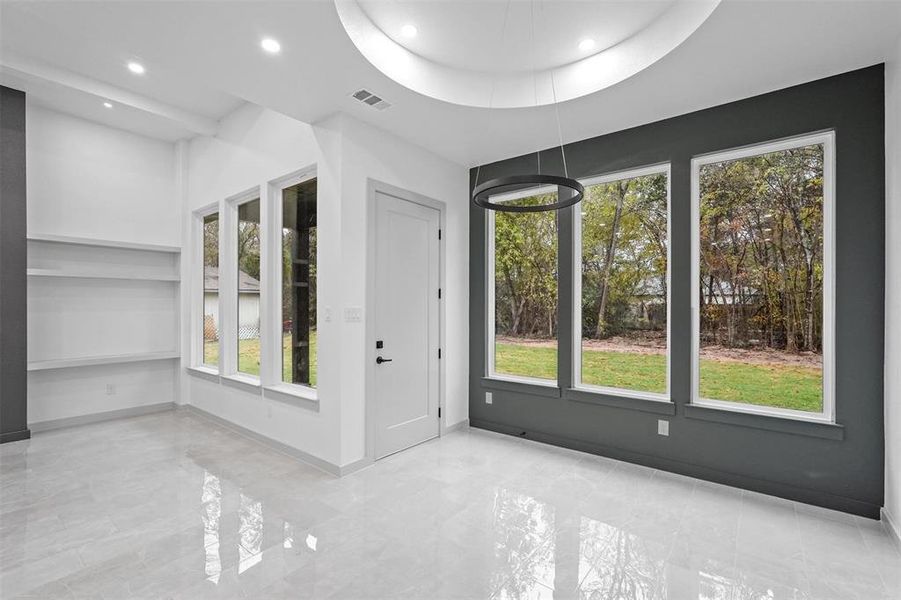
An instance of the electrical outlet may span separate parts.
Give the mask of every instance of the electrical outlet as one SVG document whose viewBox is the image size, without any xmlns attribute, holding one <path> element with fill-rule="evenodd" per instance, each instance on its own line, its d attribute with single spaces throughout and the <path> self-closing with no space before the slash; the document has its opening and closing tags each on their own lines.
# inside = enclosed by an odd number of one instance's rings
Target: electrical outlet
<svg viewBox="0 0 901 600">
<path fill-rule="evenodd" d="M 325 322 L 331 322 L 333 317 L 332 316 L 332 309 L 329 305 L 324 308 L 324 318 Z"/>
<path fill-rule="evenodd" d="M 658 435 L 665 436 L 669 436 L 669 421 L 661 419 L 658 422 Z"/>
<path fill-rule="evenodd" d="M 116 389 L 115 385 L 111 384 L 107 384 L 106 387 L 106 395 L 115 395 L 116 393 Z"/>
<path fill-rule="evenodd" d="M 493 393 L 491 392 L 486 392 L 485 395 L 485 400 L 486 404 L 493 404 Z"/>
</svg>

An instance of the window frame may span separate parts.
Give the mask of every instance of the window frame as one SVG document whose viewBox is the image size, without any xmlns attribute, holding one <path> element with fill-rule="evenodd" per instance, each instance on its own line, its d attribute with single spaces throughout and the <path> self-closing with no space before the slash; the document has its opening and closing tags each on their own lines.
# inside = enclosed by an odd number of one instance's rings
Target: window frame
<svg viewBox="0 0 901 600">
<path fill-rule="evenodd" d="M 263 250 L 261 274 L 273 283 L 269 286 L 264 286 L 265 296 L 261 302 L 261 310 L 266 313 L 261 326 L 261 376 L 265 390 L 284 396 L 318 402 L 318 387 L 303 384 L 284 382 L 282 378 L 283 355 L 282 338 L 282 300 L 283 278 L 282 266 L 283 192 L 286 188 L 314 179 L 318 179 L 317 164 L 312 164 L 268 182 L 262 208 L 264 227 Z M 321 332 L 321 323 L 319 267 L 322 247 L 321 238 L 317 232 L 316 241 L 317 273 L 316 298 L 317 302 L 317 337 Z M 317 229 L 321 207 L 321 194 L 317 192 L 316 204 L 317 210 Z M 321 344 L 317 338 L 316 363 L 318 369 Z M 265 231 L 271 231 L 274 235 L 266 235 Z"/>
<path fill-rule="evenodd" d="M 582 218 L 581 203 L 573 209 L 573 218 L 572 276 L 573 280 L 573 327 L 571 332 L 572 368 L 573 389 L 584 392 L 665 403 L 672 403 L 671 383 L 672 373 L 671 331 L 672 325 L 672 215 L 671 205 L 672 191 L 671 162 L 665 162 L 579 179 L 586 189 L 590 186 L 615 182 L 645 176 L 663 174 L 667 179 L 666 213 L 667 217 L 667 266 L 666 270 L 667 288 L 666 308 L 667 312 L 666 377 L 666 389 L 664 393 L 649 392 L 583 383 L 581 378 L 582 366 L 582 237 Z"/>
<path fill-rule="evenodd" d="M 267 232 L 262 222 L 263 201 L 260 186 L 254 186 L 225 199 L 223 212 L 220 216 L 220 321 L 220 374 L 224 379 L 258 388 L 261 380 L 260 376 L 239 371 L 238 350 L 239 352 L 238 337 L 239 330 L 238 317 L 239 296 L 238 289 L 238 209 L 240 205 L 259 199 L 261 213 L 260 236 L 261 258 L 260 282 L 261 298 L 260 306 L 261 320 L 261 349 L 263 344 L 262 317 L 262 294 L 266 284 L 262 262 L 263 249 L 266 243 Z M 261 354 L 261 368 L 263 367 L 263 358 Z M 223 226 L 226 232 L 223 237 Z"/>
<path fill-rule="evenodd" d="M 486 304 L 487 308 L 485 349 L 486 347 L 485 375 L 488 380 L 534 385 L 558 389 L 560 380 L 559 363 L 560 340 L 559 323 L 557 339 L 558 363 L 556 376 L 553 380 L 519 375 L 500 374 L 495 371 L 496 325 L 495 308 L 496 310 L 495 269 L 495 227 L 496 211 L 487 209 L 486 228 L 486 238 L 487 242 L 486 253 Z M 559 193 L 559 187 L 545 185 L 491 196 L 491 202 L 502 202 L 549 193 Z M 555 211 L 557 215 L 558 263 L 560 250 L 559 243 L 559 211 Z M 558 277 L 558 320 L 560 307 L 559 282 Z"/>
<path fill-rule="evenodd" d="M 835 259 L 835 130 L 825 131 L 806 134 L 698 155 L 691 159 L 691 344 L 691 388 L 690 405 L 719 410 L 810 422 L 835 424 Z M 822 378 L 823 412 L 816 413 L 700 397 L 700 293 L 698 283 L 700 276 L 700 169 L 703 165 L 730 161 L 799 148 L 812 145 L 823 145 L 823 297 L 823 339 Z"/>
<path fill-rule="evenodd" d="M 216 366 L 204 362 L 204 316 L 205 311 L 204 300 L 204 224 L 206 217 L 215 214 L 219 217 L 219 242 L 217 246 L 220 266 L 222 261 L 222 213 L 219 202 L 213 202 L 192 211 L 191 228 L 192 247 L 195 253 L 192 259 L 193 283 L 189 294 L 191 307 L 190 314 L 191 324 L 190 355 L 189 368 L 212 375 L 218 375 L 221 371 L 221 339 L 220 342 L 220 356 Z M 221 336 L 222 312 L 221 296 L 219 301 L 220 338 Z"/>
</svg>

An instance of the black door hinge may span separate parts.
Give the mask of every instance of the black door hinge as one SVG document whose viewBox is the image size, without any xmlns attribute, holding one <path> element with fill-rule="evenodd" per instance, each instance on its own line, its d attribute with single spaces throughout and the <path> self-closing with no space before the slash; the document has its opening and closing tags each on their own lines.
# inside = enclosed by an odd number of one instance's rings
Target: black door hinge
<svg viewBox="0 0 901 600">
<path fill-rule="evenodd" d="M 441 416 L 441 408 L 439 405 L 438 412 L 438 417 L 440 420 Z"/>
<path fill-rule="evenodd" d="M 439 347 L 438 352 L 438 358 L 441 359 L 442 353 L 441 354 L 441 350 Z"/>
<path fill-rule="evenodd" d="M 438 239 L 441 240 L 442 238 L 442 231 L 443 230 L 439 229 L 438 234 Z"/>
<path fill-rule="evenodd" d="M 439 288 L 438 293 L 438 297 L 440 300 L 442 296 L 442 292 L 441 288 Z"/>
</svg>

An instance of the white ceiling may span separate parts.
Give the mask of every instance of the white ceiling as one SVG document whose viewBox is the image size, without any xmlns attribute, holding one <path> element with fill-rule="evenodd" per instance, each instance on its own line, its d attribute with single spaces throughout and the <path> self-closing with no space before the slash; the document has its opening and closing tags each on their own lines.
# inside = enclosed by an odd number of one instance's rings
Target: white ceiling
<svg viewBox="0 0 901 600">
<path fill-rule="evenodd" d="M 405 87 L 429 97 L 464 106 L 488 108 L 525 108 L 554 104 L 586 96 L 619 83 L 656 62 L 694 33 L 717 7 L 721 0 L 676 0 L 666 4 L 634 2 L 628 7 L 612 2 L 589 3 L 560 0 L 553 2 L 486 2 L 457 5 L 444 2 L 421 2 L 404 5 L 394 2 L 369 2 L 369 7 L 381 24 L 368 15 L 358 0 L 334 0 L 340 19 L 352 42 L 375 68 Z M 428 29 L 420 36 L 396 35 L 412 25 L 414 17 L 424 21 Z M 582 30 L 585 41 L 594 41 L 595 32 L 605 45 L 588 52 L 574 32 Z M 429 35 L 430 31 L 441 28 L 442 35 Z"/>
<path fill-rule="evenodd" d="M 136 108 L 128 104 L 112 103 L 112 108 L 107 108 L 103 105 L 104 99 L 94 94 L 46 80 L 37 78 L 6 68 L 0 67 L 0 81 L 6 86 L 25 91 L 27 103 L 61 112 L 73 114 L 86 119 L 147 136 L 173 142 L 196 134 L 177 121 Z"/>
<path fill-rule="evenodd" d="M 75 74 L 76 87 L 92 101 L 99 93 L 118 92 L 121 101 L 142 107 L 137 112 L 154 117 L 141 125 L 146 130 L 154 118 L 196 134 L 206 120 L 218 120 L 242 101 L 256 102 L 312 124 L 340 110 L 462 164 L 473 165 L 555 145 L 558 139 L 554 108 L 498 109 L 467 108 L 424 97 L 390 80 L 362 57 L 343 29 L 332 2 L 323 1 L 296 2 L 245 0 L 230 2 L 113 2 L 1 2 L 0 12 L 0 63 L 31 64 L 43 80 L 55 71 L 37 68 L 42 65 Z M 901 2 L 853 0 L 725 0 L 690 38 L 657 63 L 621 83 L 558 107 L 565 142 L 582 139 L 884 61 L 901 28 Z M 496 14 L 496 3 L 435 1 L 454 6 L 455 19 L 478 21 L 484 9 Z M 349 98 L 350 93 L 365 86 L 393 104 L 380 112 Z M 654 11 L 642 6 L 633 19 L 597 38 L 611 41 Z M 124 127 L 124 109 L 82 116 Z M 258 49 L 262 36 L 272 36 L 281 42 L 282 54 L 270 57 Z M 137 78 L 124 68 L 128 60 L 141 60 L 148 72 Z M 79 115 L 78 105 L 59 90 L 56 103 Z M 422 38 L 440 20 L 417 23 Z M 153 100 L 149 104 L 133 101 L 134 93 Z M 0 77 L 10 77 L 10 69 L 2 69 Z M 548 11 L 555 0 L 542 0 Z M 55 94 L 44 89 L 45 102 Z M 494 68 L 504 67 L 501 59 L 495 59 Z M 404 7 L 416 3 L 392 2 Z"/>
<path fill-rule="evenodd" d="M 358 2 L 368 17 L 389 37 L 422 57 L 447 66 L 470 70 L 475 68 L 492 73 L 528 72 L 565 65 L 617 44 L 645 27 L 669 8 L 674 0 L 587 2 L 583 0 L 561 0 L 550 2 L 493 2 L 466 0 L 454 2 L 441 2 L 365 0 Z M 401 34 L 402 26 L 415 23 L 419 34 L 410 40 Z M 591 37 L 597 44 L 589 53 L 579 50 L 578 41 Z"/>
</svg>

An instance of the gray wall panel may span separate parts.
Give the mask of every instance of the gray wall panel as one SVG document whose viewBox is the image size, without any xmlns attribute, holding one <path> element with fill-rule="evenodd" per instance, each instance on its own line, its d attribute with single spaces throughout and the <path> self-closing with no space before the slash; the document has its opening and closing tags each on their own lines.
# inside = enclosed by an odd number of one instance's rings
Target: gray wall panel
<svg viewBox="0 0 901 600">
<path fill-rule="evenodd" d="M 0 443 L 28 438 L 30 434 L 27 427 L 26 316 L 27 283 L 26 276 L 26 197 L 25 96 L 23 92 L 0 86 Z"/>
<path fill-rule="evenodd" d="M 668 417 L 630 408 L 600 405 L 530 394 L 528 387 L 511 384 L 495 387 L 485 381 L 486 297 L 485 210 L 471 207 L 470 424 L 545 441 L 876 518 L 883 503 L 884 430 L 883 425 L 884 255 L 884 67 L 878 65 L 693 113 L 567 145 L 566 156 L 570 176 L 584 177 L 664 162 L 671 162 L 671 245 L 672 249 L 671 320 L 671 383 L 676 416 Z M 731 423 L 710 421 L 688 406 L 691 382 L 691 340 L 690 161 L 692 156 L 829 129 L 836 131 L 836 420 L 839 425 L 819 436 L 797 423 L 769 425 L 771 419 L 738 415 Z M 535 154 L 481 166 L 479 181 L 534 169 Z M 559 148 L 542 152 L 543 171 L 559 170 Z M 658 417 L 670 419 L 670 437 L 655 435 Z M 560 325 L 572 320 L 570 304 L 560 302 Z M 560 247 L 571 246 L 571 231 L 560 229 Z M 570 369 L 572 357 L 561 352 L 560 372 Z M 493 391 L 493 405 L 484 404 L 484 391 Z"/>
</svg>

